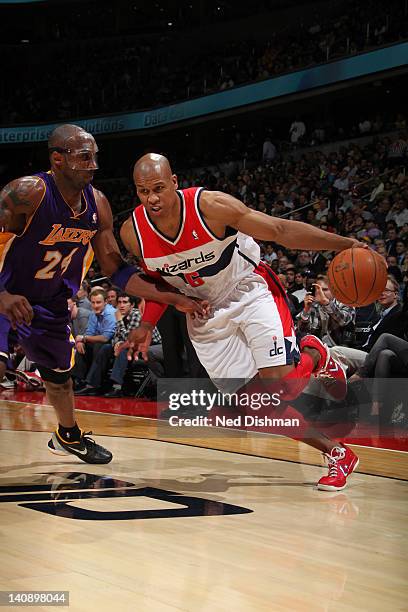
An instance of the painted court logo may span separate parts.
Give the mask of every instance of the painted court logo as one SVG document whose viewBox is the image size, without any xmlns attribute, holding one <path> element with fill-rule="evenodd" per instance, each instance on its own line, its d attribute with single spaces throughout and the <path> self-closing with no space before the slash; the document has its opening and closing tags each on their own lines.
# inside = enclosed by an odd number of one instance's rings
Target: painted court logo
<svg viewBox="0 0 408 612">
<path fill-rule="evenodd" d="M 30 483 L 3 484 L 0 478 L 0 503 L 14 503 L 23 508 L 58 517 L 64 520 L 99 521 L 162 519 L 211 516 L 216 517 L 252 513 L 251 509 L 206 498 L 185 495 L 181 493 L 151 486 L 146 482 L 144 486 L 138 486 L 134 483 L 121 480 L 110 475 L 103 475 L 74 472 L 53 472 L 43 474 L 40 482 Z M 128 498 L 131 509 L 131 498 L 136 498 L 134 509 L 122 510 L 111 510 L 109 500 L 105 507 L 104 500 Z M 153 509 L 149 508 L 149 499 L 160 501 L 165 508 Z M 90 499 L 99 501 L 99 507 L 87 508 L 85 502 Z M 143 507 L 143 498 L 148 507 Z M 80 506 L 83 502 L 85 507 Z"/>
</svg>

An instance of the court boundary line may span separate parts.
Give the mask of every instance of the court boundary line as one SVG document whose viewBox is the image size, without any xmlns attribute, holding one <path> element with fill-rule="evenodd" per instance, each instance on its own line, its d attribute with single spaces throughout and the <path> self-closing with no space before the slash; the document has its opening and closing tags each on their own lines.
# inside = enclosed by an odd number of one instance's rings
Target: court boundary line
<svg viewBox="0 0 408 612">
<path fill-rule="evenodd" d="M 116 417 L 124 417 L 132 419 L 139 419 L 152 421 L 157 423 L 162 420 L 156 418 L 118 413 L 102 412 L 98 411 L 75 408 L 75 412 L 82 412 L 88 414 L 110 415 Z M 371 446 L 368 446 L 360 444 L 350 443 L 350 445 L 361 448 L 379 450 L 388 452 L 390 451 L 398 453 L 407 454 L 408 456 L 408 451 Z M 3 400 L 12 403 L 24 405 L 26 404 L 35 405 L 40 405 L 44 407 L 53 408 L 53 406 L 49 404 L 33 404 L 29 402 L 22 402 L 18 400 Z M 272 436 L 282 438 L 287 437 L 277 434 L 272 434 L 267 432 L 251 431 L 248 433 L 259 435 Z M 215 426 L 214 429 L 223 430 L 241 431 L 245 432 L 248 430 L 232 429 Z M 0 429 L 0 431 L 27 431 L 29 430 L 16 430 Z M 98 435 L 104 436 L 109 434 L 95 434 Z M 127 437 L 125 436 L 110 436 L 113 437 Z M 235 451 L 224 451 L 227 452 L 237 452 Z M 204 449 L 208 447 L 200 447 Z M 221 449 L 213 449 L 217 451 Z M 155 439 L 149 438 L 147 438 L 153 440 Z"/>
<path fill-rule="evenodd" d="M 312 467 L 325 467 L 324 465 L 311 463 L 303 461 L 298 461 L 287 459 L 269 457 L 262 455 L 241 453 L 237 451 L 227 450 L 195 445 L 184 442 L 177 442 L 169 440 L 159 440 L 154 438 L 131 436 L 124 436 L 105 434 L 96 434 L 97 436 L 115 438 L 115 439 L 138 440 L 147 440 L 151 442 L 157 442 L 167 444 L 171 444 L 212 451 L 221 452 L 237 455 L 244 457 L 250 457 L 259 458 L 272 461 L 278 461 L 287 462 L 298 465 L 306 465 Z M 400 478 L 392 476 L 381 475 L 368 473 L 368 472 L 359 471 L 355 474 L 360 474 L 377 478 L 382 478 L 394 480 L 402 482 L 408 482 L 408 479 Z M 1 431 L 32 433 L 44 433 L 48 434 L 53 432 L 41 430 L 40 431 L 24 430 L 2 429 Z M 406 451 L 395 451 L 392 449 L 379 449 L 376 447 L 367 447 L 360 445 L 351 445 L 374 450 L 381 450 L 404 453 Z M 131 417 L 134 418 L 142 418 L 155 421 L 155 419 L 149 419 L 146 417 Z M 88 465 L 84 461 L 82 464 Z M 98 413 L 102 415 L 107 413 Z M 127 415 L 118 415 L 122 417 Z M 284 436 L 276 436 L 279 437 L 284 438 Z M 255 433 L 263 433 L 261 432 L 252 432 Z"/>
</svg>

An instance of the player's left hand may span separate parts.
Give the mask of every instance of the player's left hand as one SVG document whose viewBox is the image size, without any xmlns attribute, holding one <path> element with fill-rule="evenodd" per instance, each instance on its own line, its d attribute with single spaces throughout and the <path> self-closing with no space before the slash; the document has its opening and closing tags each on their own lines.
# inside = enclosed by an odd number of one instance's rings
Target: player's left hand
<svg viewBox="0 0 408 612">
<path fill-rule="evenodd" d="M 152 339 L 153 328 L 148 322 L 142 322 L 138 327 L 131 330 L 126 341 L 120 344 L 118 348 L 119 353 L 127 349 L 127 357 L 128 361 L 140 359 L 140 355 L 143 360 L 148 361 L 148 352 Z"/>
<path fill-rule="evenodd" d="M 209 302 L 206 300 L 200 300 L 197 298 L 192 298 L 178 293 L 177 298 L 177 302 L 173 305 L 175 305 L 176 309 L 187 314 L 190 314 L 193 319 L 195 318 L 206 319 L 209 317 L 211 310 Z"/>
</svg>

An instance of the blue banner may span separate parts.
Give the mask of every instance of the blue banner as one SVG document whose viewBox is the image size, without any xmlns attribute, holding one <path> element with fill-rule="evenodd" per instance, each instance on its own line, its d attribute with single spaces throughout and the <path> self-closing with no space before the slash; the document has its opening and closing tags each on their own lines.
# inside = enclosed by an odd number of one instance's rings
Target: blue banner
<svg viewBox="0 0 408 612">
<path fill-rule="evenodd" d="M 188 119 L 207 116 L 211 114 L 261 102 L 275 98 L 364 76 L 406 65 L 408 56 L 408 43 L 402 43 L 388 47 L 277 77 L 253 84 L 247 85 L 207 96 L 152 110 L 100 117 L 70 120 L 70 123 L 78 124 L 94 135 L 142 130 L 179 122 Z M 47 140 L 50 133 L 61 121 L 57 123 L 9 127 L 0 128 L 0 144 L 41 142 Z"/>
<path fill-rule="evenodd" d="M 44 2 L 44 0 L 0 0 L 0 4 L 26 4 L 36 2 Z"/>
</svg>

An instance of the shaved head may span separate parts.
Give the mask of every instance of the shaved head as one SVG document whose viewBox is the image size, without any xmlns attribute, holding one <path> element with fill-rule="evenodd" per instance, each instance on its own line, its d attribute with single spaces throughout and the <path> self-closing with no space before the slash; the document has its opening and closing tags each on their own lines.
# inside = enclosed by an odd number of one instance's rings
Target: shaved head
<svg viewBox="0 0 408 612">
<path fill-rule="evenodd" d="M 168 219 L 174 217 L 178 221 L 180 205 L 179 198 L 176 192 L 178 188 L 177 177 L 172 171 L 169 161 L 165 156 L 154 153 L 148 153 L 136 161 L 134 168 L 133 177 L 136 187 L 137 194 L 141 202 L 146 208 L 149 215 L 158 220 Z"/>
<path fill-rule="evenodd" d="M 80 126 L 69 124 L 63 124 L 54 129 L 50 135 L 48 141 L 48 149 L 52 173 L 57 176 L 59 181 L 69 185 L 72 189 L 81 190 L 89 184 L 93 180 L 94 171 L 99 168 L 97 160 L 98 149 L 94 137 Z"/>
<path fill-rule="evenodd" d="M 48 148 L 56 148 L 54 147 L 68 148 L 74 144 L 81 141 L 90 139 L 94 140 L 92 135 L 85 131 L 82 127 L 71 124 L 66 124 L 56 127 L 48 138 Z"/>
<path fill-rule="evenodd" d="M 163 155 L 152 153 L 148 153 L 137 160 L 134 167 L 134 178 L 141 177 L 156 175 L 166 178 L 171 178 L 172 174 L 172 170 L 168 159 Z"/>
</svg>

